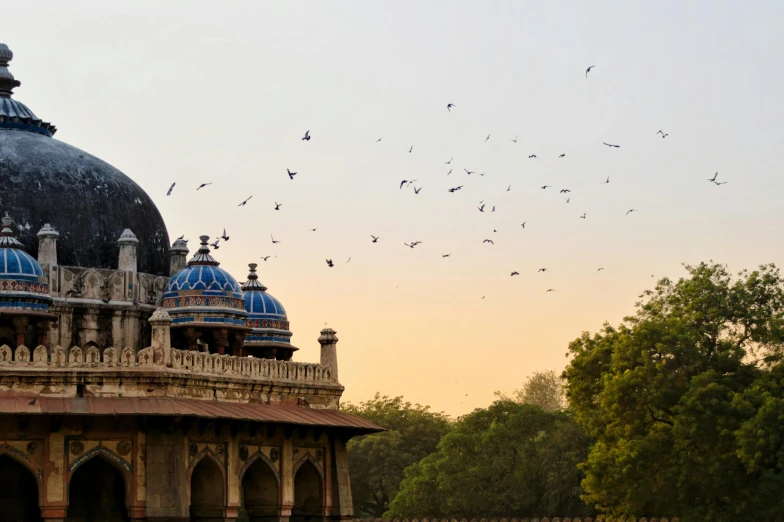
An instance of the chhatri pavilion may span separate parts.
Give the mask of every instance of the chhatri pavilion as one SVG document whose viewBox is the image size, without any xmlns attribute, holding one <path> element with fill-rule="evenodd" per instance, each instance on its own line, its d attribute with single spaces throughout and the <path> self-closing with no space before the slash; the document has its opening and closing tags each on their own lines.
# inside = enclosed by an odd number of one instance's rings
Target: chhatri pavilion
<svg viewBox="0 0 784 522">
<path fill-rule="evenodd" d="M 54 138 L 56 129 L 12 96 L 19 83 L 8 69 L 13 53 L 0 43 L 0 218 L 0 309 L 0 522 L 232 521 L 240 517 L 252 521 L 324 521 L 354 518 L 345 443 L 352 437 L 381 430 L 376 425 L 341 412 L 335 332 L 328 328 L 320 332 L 321 359 L 316 363 L 295 362 L 288 313 L 260 281 L 253 263 L 243 284 L 221 267 L 204 235 L 191 258 L 186 240 L 170 243 L 164 221 L 150 197 L 129 177 L 96 157 Z"/>
</svg>

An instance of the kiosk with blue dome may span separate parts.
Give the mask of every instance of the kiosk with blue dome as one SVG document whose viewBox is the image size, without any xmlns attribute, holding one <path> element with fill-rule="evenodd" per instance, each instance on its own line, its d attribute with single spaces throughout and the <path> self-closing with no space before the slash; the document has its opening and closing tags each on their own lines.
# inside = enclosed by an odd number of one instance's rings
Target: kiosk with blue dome
<svg viewBox="0 0 784 522">
<path fill-rule="evenodd" d="M 250 272 L 246 282 L 242 285 L 245 301 L 245 309 L 248 313 L 247 324 L 253 330 L 247 334 L 244 346 L 245 351 L 257 357 L 281 360 L 290 360 L 293 354 L 298 348 L 292 346 L 290 340 L 292 333 L 289 329 L 289 322 L 284 307 L 276 298 L 266 292 L 267 288 L 258 279 L 256 262 L 249 264 Z"/>
</svg>

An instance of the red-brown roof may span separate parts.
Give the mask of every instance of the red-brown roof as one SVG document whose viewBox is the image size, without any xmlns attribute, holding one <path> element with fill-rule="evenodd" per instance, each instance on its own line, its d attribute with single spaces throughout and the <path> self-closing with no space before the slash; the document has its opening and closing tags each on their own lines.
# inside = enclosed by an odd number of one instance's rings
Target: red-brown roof
<svg viewBox="0 0 784 522">
<path fill-rule="evenodd" d="M 104 397 L 90 397 L 78 398 L 18 396 L 0 397 L 0 414 L 65 415 L 131 415 L 174 416 L 230 419 L 283 424 L 341 428 L 345 428 L 364 433 L 381 431 L 385 429 L 364 419 L 335 410 L 319 409 L 287 404 L 236 403 L 165 397 L 118 398 Z"/>
</svg>

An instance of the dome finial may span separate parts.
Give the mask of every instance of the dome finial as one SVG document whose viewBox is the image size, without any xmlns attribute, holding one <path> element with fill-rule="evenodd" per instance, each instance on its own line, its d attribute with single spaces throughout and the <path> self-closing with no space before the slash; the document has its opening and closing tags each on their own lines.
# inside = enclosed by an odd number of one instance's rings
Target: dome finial
<svg viewBox="0 0 784 522">
<path fill-rule="evenodd" d="M 242 286 L 243 291 L 251 290 L 266 291 L 268 288 L 258 281 L 258 276 L 256 272 L 258 265 L 257 263 L 249 263 L 249 275 L 247 276 L 247 280 Z"/>
<path fill-rule="evenodd" d="M 0 247 L 7 248 L 14 248 L 23 249 L 23 245 L 17 240 L 11 227 L 13 223 L 13 219 L 9 216 L 8 212 L 5 212 L 5 216 L 0 221 L 2 224 L 2 229 L 0 229 Z"/>
<path fill-rule="evenodd" d="M 13 58 L 13 53 L 6 44 L 0 43 L 0 98 L 10 98 L 13 92 L 13 89 L 21 85 L 19 81 L 15 79 L 12 73 L 8 69 L 9 63 Z"/>
<path fill-rule="evenodd" d="M 195 265 L 209 265 L 218 266 L 220 263 L 212 257 L 210 253 L 209 243 L 210 236 L 204 235 L 199 237 L 201 243 L 199 248 L 195 255 L 188 261 L 188 266 Z"/>
</svg>

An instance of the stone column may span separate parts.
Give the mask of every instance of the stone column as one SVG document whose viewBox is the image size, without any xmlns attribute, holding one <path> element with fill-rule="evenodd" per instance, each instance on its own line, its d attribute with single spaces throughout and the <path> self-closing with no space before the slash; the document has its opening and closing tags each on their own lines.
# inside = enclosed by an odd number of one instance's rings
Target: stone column
<svg viewBox="0 0 784 522">
<path fill-rule="evenodd" d="M 15 331 L 16 337 L 16 347 L 26 344 L 25 340 L 27 329 L 29 322 L 27 316 L 17 316 L 12 319 Z"/>
<path fill-rule="evenodd" d="M 336 484 L 333 483 L 333 488 L 337 488 L 339 506 L 333 506 L 333 514 L 337 511 L 341 520 L 349 520 L 353 519 L 354 514 L 347 454 L 345 441 L 336 436 L 333 440 L 333 458 L 334 470 L 333 475 L 336 479 Z"/>
<path fill-rule="evenodd" d="M 279 518 L 280 522 L 288 522 L 295 501 L 294 492 L 293 457 L 293 440 L 289 437 L 284 437 L 280 457 L 281 461 L 280 465 L 281 481 L 281 504 L 279 514 Z"/>
<path fill-rule="evenodd" d="M 321 351 L 320 362 L 321 366 L 330 366 L 331 370 L 331 379 L 335 382 L 339 382 L 338 375 L 338 365 L 336 347 L 338 340 L 335 330 L 330 328 L 326 328 L 321 331 L 321 334 L 318 340 L 321 346 Z"/>
<path fill-rule="evenodd" d="M 187 327 L 183 333 L 188 341 L 188 347 L 189 351 L 197 351 L 198 346 L 197 342 L 201 336 L 201 330 L 196 329 L 192 327 Z"/>
<path fill-rule="evenodd" d="M 171 344 L 170 327 L 172 320 L 167 312 L 163 308 L 158 308 L 148 320 L 152 328 L 152 339 L 151 344 L 153 355 L 153 362 L 158 365 L 171 366 Z"/>
<path fill-rule="evenodd" d="M 48 264 L 50 267 L 57 266 L 57 239 L 60 235 L 51 225 L 47 223 L 40 230 L 36 235 L 39 239 L 38 260 L 39 264 Z"/>
<path fill-rule="evenodd" d="M 170 263 L 170 277 L 187 266 L 187 257 L 189 250 L 187 247 L 187 242 L 183 239 L 177 239 L 169 249 Z"/>
<path fill-rule="evenodd" d="M 121 271 L 135 273 L 137 272 L 137 247 L 139 242 L 134 233 L 129 229 L 125 229 L 122 233 L 118 241 L 119 249 L 118 270 Z"/>
<path fill-rule="evenodd" d="M 225 349 L 228 344 L 228 330 L 224 328 L 220 328 L 212 331 L 212 334 L 216 342 L 216 350 L 218 354 L 223 355 L 225 354 Z"/>
</svg>

